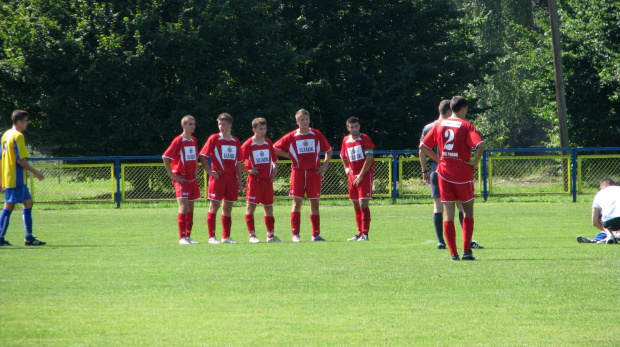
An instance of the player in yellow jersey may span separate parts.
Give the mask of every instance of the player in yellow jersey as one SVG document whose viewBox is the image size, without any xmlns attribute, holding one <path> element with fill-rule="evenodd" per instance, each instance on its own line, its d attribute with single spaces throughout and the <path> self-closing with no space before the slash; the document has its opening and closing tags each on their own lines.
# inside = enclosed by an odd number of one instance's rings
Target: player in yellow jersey
<svg viewBox="0 0 620 347">
<path fill-rule="evenodd" d="M 13 246 L 4 237 L 8 228 L 11 214 L 17 203 L 23 203 L 23 218 L 25 233 L 25 246 L 39 246 L 47 244 L 35 238 L 32 234 L 32 214 L 33 200 L 31 195 L 27 186 L 27 177 L 26 172 L 29 171 L 38 179 L 43 181 L 44 175 L 30 166 L 26 160 L 29 155 L 27 150 L 23 133 L 26 129 L 29 123 L 28 112 L 21 110 L 15 110 L 12 115 L 13 128 L 5 132 L 2 137 L 1 142 L 2 147 L 1 152 L 0 179 L 0 193 L 4 191 L 5 197 L 5 201 L 4 208 L 0 216 L 0 246 Z"/>
</svg>

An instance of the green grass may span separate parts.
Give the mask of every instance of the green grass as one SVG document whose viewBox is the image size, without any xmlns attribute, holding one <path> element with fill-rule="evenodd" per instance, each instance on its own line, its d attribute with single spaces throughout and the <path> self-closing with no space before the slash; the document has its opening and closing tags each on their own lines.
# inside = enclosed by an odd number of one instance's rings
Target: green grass
<svg viewBox="0 0 620 347">
<path fill-rule="evenodd" d="M 620 275 L 620 246 L 576 243 L 576 235 L 594 236 L 597 230 L 589 225 L 590 203 L 490 203 L 476 205 L 476 230 L 473 237 L 487 248 L 475 251 L 477 262 L 450 262 L 447 251 L 436 250 L 429 205 L 372 205 L 371 242 L 344 242 L 354 231 L 351 206 L 326 205 L 322 207 L 322 233 L 329 243 L 309 243 L 308 205 L 302 212 L 302 244 L 290 243 L 288 206 L 275 206 L 277 234 L 287 242 L 280 244 L 247 244 L 242 208 L 234 208 L 232 237 L 241 242 L 236 245 L 206 245 L 205 205 L 196 210 L 194 238 L 202 243 L 186 246 L 176 244 L 176 207 L 105 209 L 43 209 L 35 205 L 35 233 L 50 245 L 28 249 L 20 242 L 23 234 L 18 210 L 14 213 L 7 237 L 16 246 L 0 249 L 0 346 L 58 345 L 62 346 L 307 345 L 574 345 L 611 346 L 620 343 L 617 330 Z M 262 218 L 257 218 L 258 235 L 264 240 Z"/>
</svg>

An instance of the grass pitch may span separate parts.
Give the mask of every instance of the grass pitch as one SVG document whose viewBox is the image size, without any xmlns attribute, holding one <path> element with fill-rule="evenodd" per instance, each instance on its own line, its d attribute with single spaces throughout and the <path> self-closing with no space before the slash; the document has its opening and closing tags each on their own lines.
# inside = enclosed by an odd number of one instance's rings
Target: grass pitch
<svg viewBox="0 0 620 347">
<path fill-rule="evenodd" d="M 22 242 L 23 234 L 19 211 L 14 212 L 7 238 L 16 246 L 0 248 L 0 346 L 57 345 L 61 346 L 324 345 L 618 345 L 618 304 L 620 300 L 620 245 L 577 244 L 575 236 L 597 234 L 589 222 L 590 203 L 477 203 L 475 239 L 487 248 L 473 251 L 479 259 L 473 262 L 451 262 L 447 250 L 436 250 L 430 205 L 372 205 L 371 242 L 345 242 L 355 232 L 352 206 L 322 206 L 322 234 L 329 242 L 311 244 L 307 203 L 302 211 L 302 244 L 290 243 L 289 206 L 276 206 L 276 234 L 286 241 L 280 244 L 266 244 L 260 207 L 256 217 L 257 234 L 263 242 L 249 245 L 241 207 L 234 208 L 232 237 L 241 243 L 234 245 L 207 245 L 204 204 L 196 210 L 193 237 L 202 243 L 195 245 L 177 245 L 175 208 L 88 209 L 44 210 L 37 204 L 34 211 L 35 232 L 48 246 L 26 248 Z"/>
</svg>

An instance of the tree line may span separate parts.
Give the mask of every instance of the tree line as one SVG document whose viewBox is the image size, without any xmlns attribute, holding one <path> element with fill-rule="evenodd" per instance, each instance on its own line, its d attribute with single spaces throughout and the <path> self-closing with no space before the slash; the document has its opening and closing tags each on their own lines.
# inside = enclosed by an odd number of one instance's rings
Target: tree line
<svg viewBox="0 0 620 347">
<path fill-rule="evenodd" d="M 439 100 L 462 94 L 470 100 L 470 116 L 491 148 L 559 145 L 555 110 L 552 62 L 546 2 L 507 0 L 451 0 L 315 1 L 238 0 L 230 1 L 194 0 L 73 0 L 62 2 L 51 0 L 9 0 L 0 5 L 0 112 L 5 129 L 10 127 L 9 115 L 14 108 L 28 109 L 33 120 L 28 141 L 42 153 L 55 156 L 149 155 L 162 153 L 172 137 L 180 133 L 180 119 L 185 113 L 197 116 L 197 136 L 201 141 L 217 130 L 215 118 L 223 111 L 232 114 L 236 122 L 232 132 L 241 139 L 251 136 L 250 120 L 260 115 L 269 121 L 269 137 L 278 137 L 295 127 L 293 114 L 300 108 L 309 109 L 314 125 L 337 147 L 344 132 L 344 120 L 353 115 L 361 119 L 363 131 L 370 134 L 379 149 L 415 149 L 423 126 L 436 118 Z M 570 140 L 573 146 L 599 146 L 620 145 L 618 105 L 620 98 L 620 35 L 619 4 L 613 1 L 569 0 L 560 3 Z"/>
</svg>

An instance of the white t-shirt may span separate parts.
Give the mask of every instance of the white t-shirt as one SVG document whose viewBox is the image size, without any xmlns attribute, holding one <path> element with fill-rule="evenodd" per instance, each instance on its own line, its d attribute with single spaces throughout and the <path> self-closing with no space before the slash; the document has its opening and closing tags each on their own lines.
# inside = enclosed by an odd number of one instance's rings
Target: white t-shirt
<svg viewBox="0 0 620 347">
<path fill-rule="evenodd" d="M 610 220 L 616 218 L 620 217 L 620 186 L 608 186 L 598 192 L 595 196 L 593 201 L 592 208 L 595 208 L 601 210 L 602 221 L 605 222 Z"/>
</svg>

